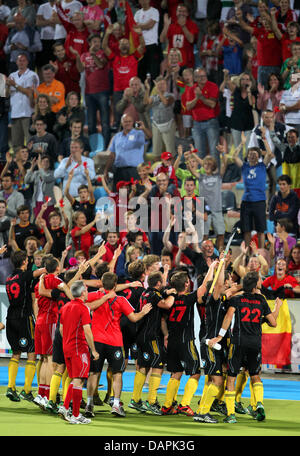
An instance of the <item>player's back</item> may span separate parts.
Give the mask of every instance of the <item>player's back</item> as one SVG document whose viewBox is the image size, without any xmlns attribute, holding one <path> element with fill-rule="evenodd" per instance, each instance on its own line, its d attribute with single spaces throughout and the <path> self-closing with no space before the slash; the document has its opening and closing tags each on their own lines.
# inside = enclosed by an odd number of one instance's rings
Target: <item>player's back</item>
<svg viewBox="0 0 300 456">
<path fill-rule="evenodd" d="M 35 288 L 35 295 L 37 299 L 38 306 L 38 310 L 37 323 L 40 324 L 56 323 L 58 315 L 58 304 L 56 300 L 40 295 L 38 290 L 40 285 L 38 283 Z M 62 283 L 61 279 L 52 274 L 47 274 L 44 279 L 44 285 L 46 289 L 53 289 L 57 288 L 60 283 Z"/>
<path fill-rule="evenodd" d="M 90 324 L 91 322 L 89 308 L 80 300 L 73 299 L 75 300 L 70 301 L 62 307 L 60 320 L 63 327 L 63 349 L 66 354 L 72 354 L 72 352 L 81 353 L 88 351 L 88 346 L 83 329 L 83 325 Z"/>
<path fill-rule="evenodd" d="M 169 313 L 168 319 L 168 323 L 169 339 L 175 338 L 179 341 L 184 342 L 195 339 L 194 330 L 194 307 L 197 302 L 197 291 L 194 292 L 187 294 L 176 295 L 174 303 Z"/>
<path fill-rule="evenodd" d="M 30 289 L 31 282 L 33 278 L 32 271 L 24 271 L 20 269 L 17 269 L 7 278 L 6 283 L 6 290 L 10 305 L 8 309 L 8 318 L 19 318 L 25 315 L 30 315 L 32 312 L 32 300 L 31 296 Z"/>
<path fill-rule="evenodd" d="M 161 310 L 158 306 L 158 303 L 164 298 L 158 290 L 150 287 L 142 293 L 140 300 L 140 310 L 148 303 L 152 303 L 152 308 L 150 312 L 141 319 L 138 323 L 137 334 L 137 338 L 140 344 L 146 341 L 153 340 L 160 335 L 161 329 L 161 318 L 162 314 Z"/>
</svg>

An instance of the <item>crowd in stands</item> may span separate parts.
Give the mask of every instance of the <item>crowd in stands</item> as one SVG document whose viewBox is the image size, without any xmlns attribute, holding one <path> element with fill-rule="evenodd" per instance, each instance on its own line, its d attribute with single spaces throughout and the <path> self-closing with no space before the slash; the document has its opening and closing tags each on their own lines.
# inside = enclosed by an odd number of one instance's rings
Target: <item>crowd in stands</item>
<svg viewBox="0 0 300 456">
<path fill-rule="evenodd" d="M 106 267 L 117 274 L 120 284 L 130 280 L 130 264 L 142 259 L 146 269 L 145 289 L 149 272 L 158 269 L 162 271 L 186 270 L 196 287 L 197 277 L 205 275 L 224 249 L 232 227 L 238 225 L 242 232 L 234 241 L 240 249 L 236 257 L 226 257 L 226 268 L 238 284 L 249 271 L 259 271 L 267 296 L 295 297 L 300 294 L 300 246 L 298 242 L 300 213 L 300 3 L 296 0 L 171 0 L 51 0 L 47 2 L 26 0 L 0 0 L 0 162 L 1 166 L 0 215 L 0 284 L 13 272 L 11 254 L 20 250 L 26 251 L 30 270 L 38 269 L 44 256 L 50 253 L 59 260 L 61 273 L 78 268 L 83 262 L 96 257 L 96 262 L 83 274 L 87 280 L 99 280 Z M 102 244 L 105 248 L 101 257 L 96 255 Z M 202 223 L 200 232 L 195 226 L 200 219 Z"/>
</svg>

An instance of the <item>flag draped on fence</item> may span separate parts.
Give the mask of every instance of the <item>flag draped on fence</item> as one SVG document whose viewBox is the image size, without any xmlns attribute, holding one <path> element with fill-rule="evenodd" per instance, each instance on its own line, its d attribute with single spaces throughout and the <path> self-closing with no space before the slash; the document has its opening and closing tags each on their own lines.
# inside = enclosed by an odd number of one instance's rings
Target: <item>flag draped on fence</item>
<svg viewBox="0 0 300 456">
<path fill-rule="evenodd" d="M 287 301 L 285 298 L 280 309 L 277 321 L 277 325 L 275 328 L 268 326 L 266 322 L 262 326 L 262 364 L 285 365 L 290 364 L 291 350 L 291 336 L 292 330 L 291 319 Z M 273 312 L 275 301 L 268 300 L 269 307 Z"/>
</svg>

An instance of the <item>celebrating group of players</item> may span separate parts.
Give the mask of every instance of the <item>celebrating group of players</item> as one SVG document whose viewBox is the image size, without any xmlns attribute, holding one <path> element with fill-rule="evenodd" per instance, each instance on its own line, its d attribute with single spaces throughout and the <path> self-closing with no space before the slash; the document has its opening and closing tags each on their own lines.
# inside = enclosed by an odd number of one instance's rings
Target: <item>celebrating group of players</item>
<svg viewBox="0 0 300 456">
<path fill-rule="evenodd" d="M 211 264 L 205 276 L 199 277 L 196 290 L 185 268 L 162 272 L 158 269 L 148 274 L 143 260 L 137 260 L 128 265 L 129 281 L 119 284 L 117 275 L 110 271 L 106 263 L 96 264 L 106 251 L 102 245 L 95 256 L 75 269 L 66 270 L 62 276 L 60 261 L 50 254 L 43 257 L 41 269 L 28 268 L 28 258 L 26 252 L 19 250 L 12 254 L 14 273 L 7 279 L 6 286 L 9 303 L 6 327 L 7 335 L 13 354 L 9 363 L 7 397 L 13 401 L 28 400 L 74 424 L 88 424 L 94 416 L 94 406 L 99 404 L 98 390 L 100 375 L 106 360 L 108 388 L 104 401 L 110 405 L 112 414 L 123 417 L 125 413 L 121 400 L 122 378 L 130 356 L 135 359 L 136 369 L 132 398 L 128 406 L 143 414 L 168 415 L 183 414 L 192 417 L 195 422 L 218 423 L 217 419 L 209 411 L 225 414 L 224 423 L 236 423 L 235 413 L 248 413 L 259 421 L 264 420 L 263 385 L 259 375 L 261 364 L 261 326 L 263 322 L 275 327 L 277 318 L 282 302 L 277 297 L 273 313 L 261 292 L 261 280 L 257 272 L 248 272 L 240 285 L 232 282 L 230 274 L 226 269 L 223 254 Z M 16 379 L 21 352 L 27 352 L 24 389 L 19 395 L 16 390 Z M 189 407 L 197 389 L 201 371 L 201 362 L 205 377 L 205 385 L 196 412 Z M 157 394 L 164 368 L 170 373 L 163 406 L 158 405 Z M 194 317 L 195 306 L 200 314 L 200 333 L 201 360 L 195 344 Z M 251 398 L 248 409 L 243 407 L 240 399 L 249 375 Z M 176 403 L 182 373 L 189 375 L 180 404 Z M 85 280 L 85 272 L 92 264 L 99 280 Z M 79 413 L 82 406 L 82 389 L 86 383 L 87 399 L 84 413 Z M 35 398 L 32 393 L 32 383 L 36 372 L 38 381 L 38 393 Z M 142 401 L 142 392 L 147 378 L 149 385 L 147 400 Z M 57 397 L 61 382 L 63 386 L 63 402 L 59 403 Z"/>
</svg>

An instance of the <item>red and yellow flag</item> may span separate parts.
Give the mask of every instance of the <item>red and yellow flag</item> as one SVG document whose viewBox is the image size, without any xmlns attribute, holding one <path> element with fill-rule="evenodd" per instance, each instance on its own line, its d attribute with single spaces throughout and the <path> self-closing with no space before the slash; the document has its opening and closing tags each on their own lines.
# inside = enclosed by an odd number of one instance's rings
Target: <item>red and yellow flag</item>
<svg viewBox="0 0 300 456">
<path fill-rule="evenodd" d="M 291 344 L 292 330 L 291 319 L 287 301 L 285 298 L 281 307 L 278 315 L 276 328 L 270 327 L 265 322 L 262 326 L 262 364 L 282 365 L 286 365 L 290 364 L 291 350 Z M 276 301 L 268 300 L 269 307 L 273 312 Z"/>
</svg>

